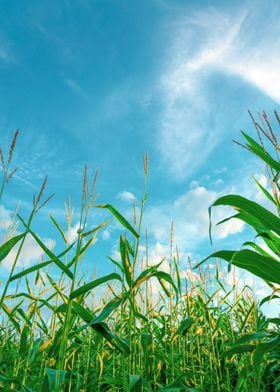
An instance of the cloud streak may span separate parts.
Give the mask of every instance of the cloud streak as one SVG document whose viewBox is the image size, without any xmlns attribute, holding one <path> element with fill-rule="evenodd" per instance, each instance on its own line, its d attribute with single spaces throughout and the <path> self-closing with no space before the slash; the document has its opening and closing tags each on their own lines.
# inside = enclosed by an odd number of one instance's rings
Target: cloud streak
<svg viewBox="0 0 280 392">
<path fill-rule="evenodd" d="M 211 82 L 215 76 L 226 77 L 231 76 L 240 78 L 246 85 L 259 90 L 276 102 L 280 103 L 280 91 L 278 87 L 278 82 L 280 75 L 279 39 L 277 32 L 277 24 L 270 23 L 270 28 L 265 30 L 266 23 L 272 22 L 273 15 L 269 14 L 265 23 L 260 24 L 260 16 L 264 10 L 260 7 L 250 9 L 247 5 L 235 9 L 235 14 L 230 9 L 218 10 L 213 7 L 194 12 L 188 17 L 178 19 L 173 35 L 172 42 L 166 54 L 166 65 L 163 69 L 160 76 L 160 85 L 162 97 L 162 110 L 159 122 L 156 143 L 161 159 L 175 180 L 183 180 L 202 165 L 221 139 L 222 130 L 221 119 L 221 108 L 217 102 L 228 102 L 232 93 L 225 89 L 216 91 Z"/>
</svg>

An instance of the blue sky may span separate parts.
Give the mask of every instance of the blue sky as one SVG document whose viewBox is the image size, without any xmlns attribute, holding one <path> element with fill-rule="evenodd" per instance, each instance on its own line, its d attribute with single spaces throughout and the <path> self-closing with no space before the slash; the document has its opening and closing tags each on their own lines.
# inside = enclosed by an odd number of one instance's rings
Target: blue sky
<svg viewBox="0 0 280 392">
<path fill-rule="evenodd" d="M 219 195 L 234 191 L 257 199 L 261 197 L 256 191 L 251 176 L 256 175 L 266 184 L 258 163 L 243 150 L 232 143 L 232 139 L 240 139 L 240 128 L 253 134 L 253 128 L 247 113 L 248 108 L 255 114 L 263 110 L 270 114 L 279 107 L 280 97 L 279 80 L 280 58 L 279 54 L 280 6 L 279 1 L 181 1 L 177 0 L 115 1 L 56 1 L 2 2 L 0 17 L 0 67 L 1 145 L 6 149 L 15 129 L 19 127 L 20 135 L 15 156 L 15 164 L 19 166 L 18 174 L 8 188 L 3 201 L 2 211 L 9 215 L 14 208 L 17 200 L 21 200 L 21 212 L 26 215 L 30 209 L 32 196 L 38 190 L 45 174 L 49 174 L 48 193 L 55 192 L 55 196 L 33 225 L 45 240 L 53 240 L 53 235 L 47 212 L 51 211 L 63 225 L 64 203 L 70 194 L 74 206 L 79 206 L 83 167 L 85 162 L 93 172 L 98 167 L 100 173 L 97 188 L 100 203 L 110 202 L 131 219 L 133 199 L 141 200 L 143 176 L 142 159 L 145 152 L 149 154 L 148 202 L 144 224 L 149 230 L 152 257 L 156 258 L 168 253 L 170 222 L 175 221 L 175 240 L 184 259 L 189 254 L 194 261 L 213 251 L 209 243 L 207 208 Z M 94 261 L 101 274 L 110 268 L 105 256 L 116 253 L 119 228 L 113 222 L 98 240 Z M 215 247 L 236 248 L 246 237 L 246 231 L 239 223 L 233 222 L 215 232 Z M 92 216 L 93 224 L 104 217 L 99 214 Z M 26 256 L 25 264 L 36 262 Z M 227 211 L 219 211 L 217 216 L 222 218 Z"/>
</svg>

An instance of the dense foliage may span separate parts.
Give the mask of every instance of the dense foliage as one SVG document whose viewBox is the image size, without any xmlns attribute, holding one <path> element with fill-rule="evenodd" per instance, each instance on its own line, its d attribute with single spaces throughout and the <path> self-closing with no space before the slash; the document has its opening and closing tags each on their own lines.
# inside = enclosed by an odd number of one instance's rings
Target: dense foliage
<svg viewBox="0 0 280 392">
<path fill-rule="evenodd" d="M 280 391 L 280 318 L 268 319 L 262 315 L 250 287 L 240 288 L 234 280 L 230 288 L 226 285 L 223 270 L 216 261 L 213 268 L 198 266 L 194 271 L 189 263 L 188 274 L 183 275 L 179 255 L 172 248 L 172 232 L 168 272 L 162 262 L 155 264 L 149 257 L 147 238 L 142 233 L 142 223 L 146 199 L 146 181 L 148 173 L 148 160 L 146 156 L 144 162 L 145 185 L 139 217 L 135 212 L 132 225 L 111 204 L 95 205 L 95 177 L 90 188 L 85 168 L 79 227 L 75 241 L 69 242 L 67 231 L 71 225 L 72 208 L 69 201 L 66 210 L 67 229 L 51 215 L 50 217 L 62 245 L 60 250 L 49 248 L 32 228 L 33 221 L 49 199 L 44 198 L 46 179 L 38 195 L 33 201 L 33 207 L 28 219 L 23 219 L 17 210 L 0 248 L 0 263 L 13 251 L 15 255 L 0 292 L 0 390 L 9 391 L 174 391 L 245 391 Z M 264 303 L 276 297 L 280 280 L 279 246 L 280 242 L 280 210 L 278 176 L 280 169 L 278 141 L 265 114 L 262 127 L 253 119 L 259 138 L 257 142 L 244 133 L 245 147 L 264 161 L 271 181 L 271 190 L 256 182 L 274 208 L 274 212 L 252 201 L 238 195 L 230 195 L 219 198 L 212 206 L 227 205 L 236 209 L 235 218 L 240 219 L 255 230 L 256 236 L 239 250 L 233 251 L 221 250 L 209 256 L 226 260 L 231 268 L 240 267 L 264 279 L 272 289 L 272 295 L 263 299 Z M 126 231 L 120 237 L 119 246 L 120 260 L 110 259 L 116 271 L 87 281 L 81 274 L 79 267 L 89 248 L 93 246 L 97 235 L 108 223 L 103 222 L 95 228 L 89 228 L 89 211 L 93 208 L 107 209 Z M 27 236 L 31 236 L 44 252 L 46 258 L 20 271 L 17 266 Z M 18 134 L 16 132 L 6 161 L 0 149 L 3 173 L 0 200 L 4 197 L 6 186 L 15 172 L 10 168 Z M 146 248 L 145 259 L 140 256 L 140 245 L 143 241 Z M 276 151 L 273 158 L 270 146 Z M 266 149 L 264 141 L 271 145 Z"/>
</svg>

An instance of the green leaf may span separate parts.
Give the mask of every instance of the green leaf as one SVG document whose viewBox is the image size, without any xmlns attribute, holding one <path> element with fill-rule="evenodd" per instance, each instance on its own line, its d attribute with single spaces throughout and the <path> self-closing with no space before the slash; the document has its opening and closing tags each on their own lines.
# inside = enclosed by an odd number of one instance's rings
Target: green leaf
<svg viewBox="0 0 280 392">
<path fill-rule="evenodd" d="M 74 312 L 80 317 L 99 334 L 106 340 L 116 348 L 120 351 L 126 354 L 130 352 L 128 343 L 117 335 L 111 331 L 107 324 L 103 322 L 96 322 L 96 316 L 90 312 L 86 309 L 80 304 L 74 301 L 72 304 Z"/>
<path fill-rule="evenodd" d="M 40 303 L 42 303 L 41 308 L 42 306 L 43 305 L 47 307 L 48 307 L 52 312 L 54 308 L 53 307 L 49 301 L 49 299 L 40 299 L 42 298 L 32 296 L 26 293 L 22 292 L 23 293 L 18 293 L 10 295 L 5 296 L 5 298 L 6 300 L 23 297 L 33 301 L 37 301 Z M 52 297 L 54 296 L 53 294 Z M 40 309 L 40 306 L 39 307 Z"/>
<path fill-rule="evenodd" d="M 95 322 L 101 322 L 103 321 L 115 310 L 126 300 L 127 296 L 128 295 L 125 295 L 121 297 L 116 297 L 107 303 L 103 309 L 98 315 L 94 321 Z"/>
<path fill-rule="evenodd" d="M 12 310 L 4 303 L 2 303 L 2 308 L 8 317 L 11 322 L 14 326 L 16 330 L 20 333 L 20 327 L 18 318 L 14 316 L 14 310 Z"/>
<path fill-rule="evenodd" d="M 226 222 L 232 219 L 237 219 L 241 220 L 252 227 L 257 233 L 261 232 L 263 230 L 263 226 L 260 221 L 253 216 L 244 212 L 240 212 L 232 216 L 226 218 L 218 222 L 217 225 L 221 225 L 221 224 Z"/>
<path fill-rule="evenodd" d="M 100 286 L 100 285 L 105 283 L 111 280 L 115 280 L 116 279 L 120 281 L 122 280 L 119 274 L 115 273 L 112 273 L 110 274 L 90 282 L 84 285 L 71 293 L 70 298 L 71 300 L 88 292 L 96 287 Z"/>
<path fill-rule="evenodd" d="M 144 354 L 147 354 L 149 351 L 149 349 L 152 344 L 153 340 L 153 336 L 151 334 L 143 333 L 141 336 L 141 342 Z"/>
<path fill-rule="evenodd" d="M 273 197 L 265 187 L 254 177 L 253 177 L 256 183 L 263 193 L 271 202 L 277 206 L 277 204 L 274 198 Z"/>
<path fill-rule="evenodd" d="M 280 219 L 275 215 L 257 203 L 246 198 L 238 195 L 231 194 L 229 195 L 223 196 L 214 202 L 209 209 L 210 220 L 211 218 L 211 211 L 212 207 L 217 206 L 223 205 L 232 207 L 240 212 L 244 212 L 254 219 L 257 219 L 261 224 L 263 229 L 271 230 L 280 235 Z"/>
<path fill-rule="evenodd" d="M 108 209 L 122 225 L 124 227 L 128 230 L 137 238 L 139 238 L 140 237 L 138 233 L 136 231 L 124 217 L 111 205 L 109 204 L 102 204 L 104 205 L 99 205 L 95 207 L 98 208 Z"/>
<path fill-rule="evenodd" d="M 107 256 L 110 261 L 114 263 L 112 264 L 115 264 L 117 268 L 121 270 L 122 274 L 124 271 L 122 265 L 117 261 L 108 256 Z"/>
<path fill-rule="evenodd" d="M 129 378 L 129 391 L 132 392 L 142 392 L 142 379 L 140 375 L 131 375 L 130 373 Z"/>
<path fill-rule="evenodd" d="M 120 252 L 122 264 L 123 269 L 126 280 L 128 285 L 131 287 L 133 282 L 133 272 L 131 264 L 129 257 L 129 253 L 127 248 L 125 239 L 121 236 L 120 237 Z"/>
<path fill-rule="evenodd" d="M 245 247 L 249 247 L 251 248 L 258 253 L 264 256 L 269 256 L 271 255 L 260 246 L 254 242 L 250 241 L 247 241 L 242 244 L 242 248 Z"/>
<path fill-rule="evenodd" d="M 65 243 L 67 243 L 67 240 L 65 234 L 63 230 L 59 224 L 54 217 L 50 214 L 49 215 L 49 216 L 55 226 L 58 230 L 62 237 Z"/>
<path fill-rule="evenodd" d="M 75 278 L 74 277 L 73 274 L 70 270 L 64 263 L 60 261 L 58 257 L 49 249 L 47 247 L 40 239 L 32 230 L 29 230 L 30 233 L 38 244 L 48 256 L 49 258 L 53 260 L 58 267 L 71 279 Z"/>
<path fill-rule="evenodd" d="M 236 266 L 244 269 L 265 280 L 274 283 L 280 284 L 280 263 L 271 257 L 261 255 L 255 252 L 250 250 L 245 249 L 237 251 L 232 251 L 224 250 L 215 252 L 203 260 L 197 265 L 194 267 L 196 268 L 203 263 L 208 259 L 212 257 L 220 258 Z"/>
<path fill-rule="evenodd" d="M 178 262 L 174 256 L 174 263 L 176 274 L 177 283 L 178 291 L 181 296 L 182 293 L 182 289 L 181 278 L 179 268 Z"/>
<path fill-rule="evenodd" d="M 82 233 L 81 237 L 83 238 L 87 236 L 97 232 L 102 228 L 108 225 L 109 223 L 109 221 L 106 221 L 102 223 L 96 227 L 86 232 Z"/>
<path fill-rule="evenodd" d="M 272 323 L 280 326 L 280 318 L 269 318 L 266 320 L 270 323 Z"/>
<path fill-rule="evenodd" d="M 129 253 L 132 257 L 135 257 L 135 252 L 133 247 L 130 243 L 126 238 L 124 238 L 125 244 L 126 242 L 126 247 Z"/>
<path fill-rule="evenodd" d="M 87 328 L 87 327 L 93 325 L 91 324 L 102 322 L 115 310 L 127 299 L 128 295 L 128 293 L 120 297 L 116 297 L 107 303 L 101 312 L 96 317 L 94 314 L 94 318 L 92 318 L 90 322 L 83 326 L 79 328 L 79 332 L 80 331 Z M 56 310 L 58 311 L 62 309 L 63 306 L 63 310 L 67 308 L 63 304 Z"/>
<path fill-rule="evenodd" d="M 161 265 L 164 260 L 164 259 L 157 264 L 150 267 L 149 267 L 142 272 L 140 274 L 135 281 L 132 288 L 134 290 L 143 283 L 155 275 L 158 270 L 159 266 Z"/>
<path fill-rule="evenodd" d="M 250 150 L 252 152 L 260 158 L 265 162 L 272 168 L 276 170 L 278 173 L 280 170 L 280 163 L 275 160 L 270 155 L 264 148 L 248 135 L 245 133 L 241 131 L 243 135 L 249 144 L 247 144 L 247 146 Z"/>
<path fill-rule="evenodd" d="M 267 296 L 260 301 L 259 306 L 261 306 L 265 303 L 270 301 L 274 299 L 280 299 L 280 297 L 276 295 L 270 295 L 268 296 Z"/>
<path fill-rule="evenodd" d="M 258 331 L 256 332 L 244 335 L 236 342 L 235 341 L 234 347 L 235 345 L 237 346 L 242 345 L 249 342 L 250 341 L 254 340 L 258 340 L 269 337 L 270 335 L 270 333 L 266 331 Z"/>
<path fill-rule="evenodd" d="M 18 279 L 28 274 L 41 269 L 55 261 L 52 259 L 46 261 L 33 266 L 26 269 L 16 274 L 11 277 L 11 281 Z M 61 257 L 63 256 L 73 247 L 74 243 L 72 243 L 68 248 L 57 256 L 57 257 Z"/>
<path fill-rule="evenodd" d="M 254 369 L 259 376 L 261 367 L 261 362 L 264 356 L 267 352 L 270 352 L 279 347 L 280 347 L 280 335 L 275 338 L 267 342 L 259 344 L 256 348 L 253 355 L 253 361 Z"/>
<path fill-rule="evenodd" d="M 15 280 L 24 276 L 28 274 L 44 267 L 52 263 L 54 261 L 50 260 L 47 260 L 49 261 L 43 262 L 41 263 L 26 269 L 26 270 L 21 271 L 21 272 L 16 274 L 11 277 L 11 281 Z"/>
<path fill-rule="evenodd" d="M 64 383 L 68 374 L 68 372 L 64 371 L 59 371 L 55 369 L 47 368 L 46 370 L 46 374 L 43 382 L 41 392 L 51 392 L 55 391 L 56 387 L 56 380 L 58 380 L 58 384 L 61 388 L 63 383 Z"/>
<path fill-rule="evenodd" d="M 74 301 L 72 304 L 72 306 L 76 314 L 80 316 L 79 317 L 83 319 L 86 323 L 90 323 L 95 317 L 96 316 L 87 309 L 77 302 Z"/>
<path fill-rule="evenodd" d="M 187 317 L 189 318 L 184 319 L 173 335 L 171 339 L 172 340 L 177 336 L 181 335 L 184 336 L 187 332 L 191 326 L 194 322 L 194 319 L 191 317 Z"/>
<path fill-rule="evenodd" d="M 21 316 L 29 327 L 32 328 L 32 323 L 25 311 L 21 308 L 18 308 L 17 311 Z"/>
<path fill-rule="evenodd" d="M 280 240 L 278 236 L 274 233 L 271 231 L 266 231 L 264 232 L 260 232 L 256 237 L 256 238 L 260 237 L 267 245 L 272 252 L 279 257 L 280 255 Z"/>
<path fill-rule="evenodd" d="M 246 352 L 250 352 L 254 351 L 254 350 L 256 346 L 248 344 L 249 345 L 242 345 L 234 347 L 222 353 L 220 357 L 222 358 L 227 357 L 232 357 L 233 355 L 242 353 Z"/>
<path fill-rule="evenodd" d="M 1 245 L 0 250 L 0 262 L 8 255 L 11 250 L 26 234 L 27 233 L 23 233 L 18 235 L 17 235 L 7 241 L 3 244 Z"/>
<path fill-rule="evenodd" d="M 166 293 L 167 288 L 164 284 L 164 282 L 165 282 L 169 283 L 174 289 L 176 295 L 177 301 L 178 299 L 178 289 L 175 284 L 170 274 L 167 273 L 163 271 L 156 271 L 153 276 L 155 276 L 156 277 Z"/>
</svg>

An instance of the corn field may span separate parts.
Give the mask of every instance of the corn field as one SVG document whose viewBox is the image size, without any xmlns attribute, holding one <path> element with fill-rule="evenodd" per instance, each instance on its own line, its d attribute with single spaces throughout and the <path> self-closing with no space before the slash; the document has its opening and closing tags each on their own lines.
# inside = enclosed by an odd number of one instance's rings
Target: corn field
<svg viewBox="0 0 280 392">
<path fill-rule="evenodd" d="M 211 209 L 223 205 L 232 207 L 235 211 L 234 218 L 242 221 L 253 229 L 255 236 L 244 243 L 241 249 L 217 251 L 198 263 L 189 260 L 188 272 L 184 275 L 178 250 L 174 251 L 172 243 L 172 229 L 170 236 L 170 258 L 155 264 L 149 256 L 149 241 L 142 227 L 147 195 L 148 157 L 144 157 L 144 187 L 140 213 L 134 212 L 134 221 L 130 222 L 110 204 L 97 205 L 95 194 L 97 175 L 90 181 L 86 167 L 84 172 L 81 201 L 79 226 L 75 240 L 70 242 L 66 233 L 71 224 L 71 202 L 67 203 L 64 223 L 49 215 L 61 246 L 60 250 L 49 247 L 33 229 L 33 223 L 43 208 L 47 209 L 50 197 L 46 197 L 47 177 L 33 202 L 33 207 L 28 217 L 23 218 L 17 209 L 1 243 L 0 250 L 0 263 L 13 251 L 15 256 L 5 279 L 0 287 L 0 391 L 44 392 L 73 391 L 87 392 L 96 391 L 156 391 L 229 392 L 280 391 L 280 319 L 278 314 L 273 318 L 266 318 L 261 311 L 261 305 L 279 298 L 280 270 L 279 258 L 280 254 L 279 146 L 277 136 L 264 112 L 262 126 L 251 115 L 258 141 L 243 132 L 244 144 L 240 144 L 263 161 L 271 189 L 266 189 L 256 180 L 256 185 L 263 193 L 271 205 L 269 209 L 239 195 L 227 195 L 216 200 L 210 208 L 210 239 L 211 235 Z M 100 277 L 93 273 L 91 278 L 85 275 L 81 267 L 83 260 L 108 222 L 104 221 L 95 227 L 90 227 L 89 212 L 96 208 L 106 210 L 122 227 L 119 243 L 119 259 L 110 258 L 112 273 Z M 226 282 L 227 271 L 219 259 L 228 263 L 229 269 L 242 268 L 264 280 L 271 289 L 271 294 L 258 303 L 251 287 L 240 287 L 234 279 L 230 288 Z M 17 131 L 6 156 L 1 148 L 2 180 L 0 195 L 1 203 L 5 201 L 5 191 L 16 170 L 13 166 L 13 154 L 19 136 Z M 17 266 L 27 236 L 32 236 L 46 256 L 30 267 L 19 270 Z M 169 270 L 162 268 L 163 261 L 168 262 Z M 144 258 L 140 251 L 141 246 L 146 249 Z M 275 121 L 280 125 L 279 116 L 275 112 Z M 226 217 L 221 224 L 232 217 Z"/>
</svg>

